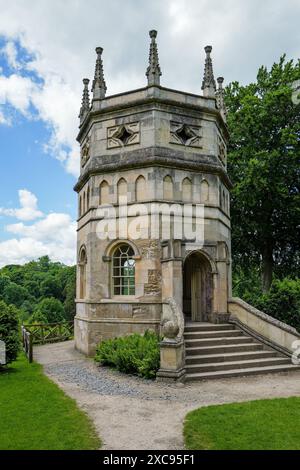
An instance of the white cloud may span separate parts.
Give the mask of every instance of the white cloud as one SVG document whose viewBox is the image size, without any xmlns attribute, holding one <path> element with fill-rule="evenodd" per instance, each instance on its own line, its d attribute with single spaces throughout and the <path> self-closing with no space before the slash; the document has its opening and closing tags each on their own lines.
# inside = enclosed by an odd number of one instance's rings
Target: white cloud
<svg viewBox="0 0 300 470">
<path fill-rule="evenodd" d="M 0 242 L 0 267 L 9 264 L 23 264 L 33 259 L 36 259 L 41 256 L 48 255 L 52 260 L 59 261 L 69 265 L 75 263 L 76 253 L 76 222 L 72 220 L 69 214 L 61 213 L 50 213 L 39 220 L 31 224 L 26 224 L 22 222 L 8 225 L 5 227 L 7 231 L 15 236 L 14 238 Z M 28 191 L 23 191 L 20 196 L 24 205 L 23 210 L 28 209 L 30 205 L 33 211 L 39 212 L 41 218 L 42 213 L 36 210 L 37 200 L 35 196 Z M 29 215 L 29 211 L 21 213 L 11 213 L 7 214 L 17 216 L 20 220 L 30 220 Z M 17 209 L 14 211 L 21 211 L 22 209 Z"/>
<path fill-rule="evenodd" d="M 0 208 L 0 214 L 17 218 L 17 219 L 25 221 L 30 221 L 42 217 L 43 213 L 38 209 L 37 204 L 37 198 L 34 194 L 29 191 L 25 189 L 18 190 L 20 204 L 20 208 Z"/>
<path fill-rule="evenodd" d="M 212 2 L 208 0 L 156 0 L 149 2 L 132 0 L 120 1 L 89 0 L 88 4 L 83 0 L 31 0 L 29 9 L 27 0 L 15 0 L 9 3 L 5 0 L 0 0 L 0 33 L 7 41 L 5 52 L 10 64 L 16 69 L 10 77 L 2 77 L 0 84 L 0 98 L 27 115 L 31 103 L 35 106 L 39 116 L 53 132 L 46 148 L 62 162 L 68 172 L 77 175 L 79 170 L 79 151 L 75 139 L 78 128 L 78 118 L 82 88 L 81 80 L 84 76 L 93 77 L 95 57 L 94 47 L 99 45 L 104 47 L 104 66 L 108 95 L 145 85 L 145 73 L 148 57 L 149 39 L 146 32 L 155 27 L 159 32 L 158 41 L 163 85 L 200 94 L 203 73 L 204 55 L 203 47 L 208 43 L 212 43 L 215 74 L 225 76 L 226 81 L 238 80 L 246 82 L 254 79 L 258 67 L 263 64 L 270 66 L 285 51 L 289 57 L 299 58 L 300 30 L 299 26 L 300 6 L 299 0 L 242 0 L 226 0 L 222 2 Z M 40 86 L 23 74 L 15 45 L 17 40 L 31 56 L 26 68 L 36 74 L 41 80 Z M 8 120 L 2 108 L 1 124 Z M 112 29 L 112 24 L 119 26 Z"/>
<path fill-rule="evenodd" d="M 14 73 L 8 77 L 4 76 L 0 76 L 0 104 L 3 105 L 6 103 L 8 103 L 24 115 L 28 115 L 30 105 L 33 100 L 34 95 L 39 92 L 38 86 L 28 77 L 23 77 Z"/>
<path fill-rule="evenodd" d="M 18 57 L 17 49 L 15 43 L 12 41 L 7 41 L 3 48 L 0 51 L 1 52 L 7 57 L 8 64 L 14 69 L 16 69 L 20 68 L 20 64 L 18 62 L 17 55 Z"/>
</svg>

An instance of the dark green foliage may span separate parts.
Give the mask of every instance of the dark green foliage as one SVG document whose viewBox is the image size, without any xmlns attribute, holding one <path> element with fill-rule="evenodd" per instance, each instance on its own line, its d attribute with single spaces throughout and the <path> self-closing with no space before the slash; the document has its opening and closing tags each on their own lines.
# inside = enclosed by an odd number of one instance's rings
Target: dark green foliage
<svg viewBox="0 0 300 470">
<path fill-rule="evenodd" d="M 64 292 L 63 292 L 65 300 L 64 301 L 64 307 L 66 318 L 69 321 L 73 320 L 74 317 L 76 312 L 75 298 L 76 296 L 76 266 L 72 266 L 74 267 L 69 268 L 68 275 L 65 284 Z"/>
<path fill-rule="evenodd" d="M 250 304 L 269 315 L 292 326 L 300 332 L 300 279 L 283 278 L 282 280 L 278 279 L 273 280 L 270 290 L 266 293 L 262 293 L 260 286 L 260 277 L 258 271 L 244 271 L 240 269 L 236 271 L 233 277 L 233 295 L 241 298 Z"/>
<path fill-rule="evenodd" d="M 144 335 L 134 334 L 124 337 L 103 341 L 98 347 L 96 353 L 95 360 L 103 365 L 115 367 L 122 372 L 130 374 L 136 374 L 145 378 L 150 379 L 155 378 L 157 372 L 159 368 L 160 358 L 159 343 L 160 339 L 158 335 L 150 331 L 146 331 Z"/>
<path fill-rule="evenodd" d="M 7 305 L 4 301 L 0 301 L 0 340 L 4 341 L 6 349 L 6 356 L 7 364 L 15 360 L 17 356 L 20 346 L 19 321 L 18 322 L 19 312 L 15 306 L 11 305 Z"/>
<path fill-rule="evenodd" d="M 35 319 L 43 318 L 45 317 L 47 323 L 57 323 L 65 321 L 65 314 L 64 309 L 62 304 L 59 300 L 52 297 L 53 298 L 45 298 L 39 303 L 34 311 L 33 315 Z M 29 322 L 33 323 L 31 318 Z"/>
<path fill-rule="evenodd" d="M 7 284 L 3 291 L 2 297 L 6 304 L 13 304 L 18 307 L 20 307 L 23 303 L 29 296 L 28 292 L 25 288 L 20 285 L 19 285 L 14 282 L 9 282 L 11 283 Z"/>
<path fill-rule="evenodd" d="M 72 321 L 75 315 L 75 302 L 76 268 L 75 266 L 70 267 L 56 262 L 51 262 L 49 257 L 45 256 L 36 261 L 32 261 L 22 266 L 14 265 L 10 265 L 6 266 L 0 270 L 0 297 L 5 303 L 14 305 L 20 309 L 20 315 L 19 317 L 21 322 L 33 322 L 38 321 L 42 323 L 51 321 Z M 43 299 L 52 299 L 56 300 L 57 312 L 54 312 L 53 307 L 54 303 L 52 301 L 45 304 L 41 304 Z M 41 311 L 43 307 L 47 310 L 45 312 Z"/>
<path fill-rule="evenodd" d="M 300 279 L 296 280 L 286 278 L 282 280 L 274 280 L 270 290 L 267 294 L 262 295 L 261 298 L 256 300 L 256 307 L 262 310 L 266 313 L 292 326 L 300 332 Z"/>
<path fill-rule="evenodd" d="M 228 173 L 234 185 L 231 196 L 232 236 L 232 249 L 235 265 L 250 268 L 259 265 L 262 275 L 262 287 L 266 293 L 272 284 L 273 273 L 282 277 L 289 275 L 293 265 L 293 275 L 297 276 L 300 272 L 300 170 L 300 104 L 293 103 L 291 83 L 300 78 L 300 62 L 287 61 L 284 56 L 268 71 L 264 66 L 259 69 L 256 82 L 243 87 L 236 81 L 226 88 L 226 103 L 229 111 L 228 124 L 231 137 L 228 158 Z"/>
<path fill-rule="evenodd" d="M 41 296 L 45 298 L 48 297 L 53 297 L 57 299 L 61 300 L 62 294 L 60 280 L 57 278 L 53 276 L 49 275 L 41 282 L 40 287 L 40 292 Z"/>
</svg>

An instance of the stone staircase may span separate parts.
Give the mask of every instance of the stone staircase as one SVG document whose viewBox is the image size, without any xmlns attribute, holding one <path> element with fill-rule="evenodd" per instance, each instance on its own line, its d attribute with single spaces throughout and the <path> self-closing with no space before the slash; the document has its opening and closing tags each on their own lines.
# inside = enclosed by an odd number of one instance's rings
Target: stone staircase
<svg viewBox="0 0 300 470">
<path fill-rule="evenodd" d="M 186 381 L 193 381 L 205 379 L 212 379 L 289 371 L 297 369 L 300 370 L 298 366 L 293 365 L 290 358 L 265 345 L 247 334 L 233 324 L 220 324 L 218 325 L 206 323 L 186 323 L 184 332 L 186 355 Z"/>
</svg>

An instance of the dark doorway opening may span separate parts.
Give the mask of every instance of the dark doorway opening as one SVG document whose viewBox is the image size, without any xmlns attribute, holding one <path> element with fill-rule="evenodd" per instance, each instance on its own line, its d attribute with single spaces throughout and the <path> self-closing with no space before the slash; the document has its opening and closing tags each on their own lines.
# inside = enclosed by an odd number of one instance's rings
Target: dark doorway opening
<svg viewBox="0 0 300 470">
<path fill-rule="evenodd" d="M 183 309 L 186 321 L 208 322 L 210 319 L 212 308 L 212 272 L 210 264 L 206 257 L 199 252 L 195 252 L 188 256 L 184 264 L 183 273 Z"/>
</svg>

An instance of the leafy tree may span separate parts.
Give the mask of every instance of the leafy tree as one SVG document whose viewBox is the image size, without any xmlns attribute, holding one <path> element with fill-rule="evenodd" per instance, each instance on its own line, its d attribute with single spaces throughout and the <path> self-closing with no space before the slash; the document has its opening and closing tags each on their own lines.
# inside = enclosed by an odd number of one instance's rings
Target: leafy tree
<svg viewBox="0 0 300 470">
<path fill-rule="evenodd" d="M 24 287 L 31 295 L 37 299 L 41 296 L 41 287 L 40 289 L 41 280 L 40 282 L 35 278 L 32 279 L 24 281 Z"/>
<path fill-rule="evenodd" d="M 35 307 L 33 303 L 28 300 L 25 300 L 21 306 L 20 309 L 20 320 L 23 322 L 27 320 L 31 316 L 33 312 Z"/>
<path fill-rule="evenodd" d="M 10 283 L 6 285 L 3 291 L 3 300 L 8 304 L 12 304 L 18 307 L 20 307 L 23 303 L 29 296 L 28 292 L 23 286 L 19 285 L 14 282 L 10 282 Z"/>
<path fill-rule="evenodd" d="M 12 305 L 7 305 L 4 301 L 0 301 L 0 340 L 4 341 L 6 349 L 6 354 L 7 364 L 15 360 L 17 356 L 20 346 L 19 325 L 18 321 L 19 313 L 16 307 Z"/>
<path fill-rule="evenodd" d="M 31 261 L 22 266 L 14 265 L 10 265 L 0 269 L 0 297 L 9 304 L 13 304 L 20 308 L 20 319 L 22 322 L 39 320 L 39 322 L 48 322 L 47 317 L 42 313 L 36 314 L 38 304 L 45 298 L 55 298 L 60 301 L 57 314 L 48 314 L 56 319 L 53 321 L 64 320 L 72 320 L 75 314 L 75 295 L 76 273 L 76 266 L 70 267 L 58 262 L 51 262 L 47 256 L 35 261 Z M 63 310 L 61 308 L 63 303 Z M 61 314 L 63 312 L 63 319 Z"/>
<path fill-rule="evenodd" d="M 235 263 L 249 267 L 259 263 L 261 267 L 263 292 L 267 292 L 270 288 L 274 271 L 286 275 L 293 268 L 293 272 L 296 276 L 300 269 L 300 226 L 299 222 L 300 208 L 300 104 L 293 102 L 291 84 L 300 77 L 300 63 L 287 62 L 284 55 L 269 71 L 264 66 L 259 69 L 256 82 L 244 87 L 235 81 L 226 88 L 226 103 L 229 111 L 228 124 L 231 136 L 228 159 L 229 174 L 234 184 L 232 199 L 233 254 Z"/>
<path fill-rule="evenodd" d="M 25 323 L 34 324 L 47 324 L 48 322 L 47 318 L 41 311 L 37 310 L 33 312 L 26 321 Z"/>
<path fill-rule="evenodd" d="M 61 322 L 65 320 L 65 315 L 64 308 L 62 304 L 59 300 L 52 297 L 53 298 L 45 298 L 41 300 L 34 311 L 33 315 L 37 318 L 37 315 L 41 315 L 46 318 L 48 323 L 56 323 Z"/>
<path fill-rule="evenodd" d="M 58 279 L 53 276 L 49 275 L 41 282 L 40 287 L 40 293 L 42 297 L 53 297 L 62 300 L 62 290 L 60 282 L 59 284 L 59 279 Z"/>
<path fill-rule="evenodd" d="M 3 292 L 5 288 L 10 282 L 10 278 L 6 275 L 2 274 L 0 277 L 0 297 L 4 296 L 3 295 Z"/>
<path fill-rule="evenodd" d="M 71 321 L 74 317 L 76 312 L 76 306 L 75 302 L 76 290 L 76 266 L 69 268 L 68 277 L 64 291 L 65 300 L 64 303 L 64 308 L 67 320 Z"/>
</svg>

